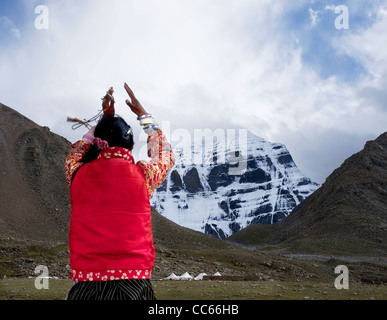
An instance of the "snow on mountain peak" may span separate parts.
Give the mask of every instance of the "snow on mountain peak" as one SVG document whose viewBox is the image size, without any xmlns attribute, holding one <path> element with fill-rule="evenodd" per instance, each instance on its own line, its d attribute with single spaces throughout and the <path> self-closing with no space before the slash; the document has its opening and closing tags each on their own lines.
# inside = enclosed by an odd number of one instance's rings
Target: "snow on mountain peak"
<svg viewBox="0 0 387 320">
<path fill-rule="evenodd" d="M 164 183 L 154 194 L 150 203 L 157 209 L 160 214 L 181 225 L 210 235 L 224 239 L 248 225 L 257 223 L 272 224 L 286 217 L 294 207 L 316 190 L 319 186 L 303 175 L 294 162 L 289 152 L 283 144 L 269 142 L 257 136 L 246 130 L 195 130 L 193 139 L 189 137 L 185 137 L 176 143 L 172 145 L 176 158 L 175 166 Z"/>
</svg>

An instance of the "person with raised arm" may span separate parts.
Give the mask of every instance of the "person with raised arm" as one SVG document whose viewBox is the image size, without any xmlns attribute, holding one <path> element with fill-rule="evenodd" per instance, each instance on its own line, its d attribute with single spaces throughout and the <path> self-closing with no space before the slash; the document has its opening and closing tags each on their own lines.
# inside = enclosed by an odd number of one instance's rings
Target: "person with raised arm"
<svg viewBox="0 0 387 320">
<path fill-rule="evenodd" d="M 125 83 L 124 87 L 130 98 L 126 102 L 147 134 L 148 155 L 152 160 L 135 162 L 131 152 L 134 144 L 132 128 L 125 120 L 115 114 L 114 91 L 111 87 L 103 99 L 103 115 L 101 120 L 85 134 L 81 140 L 72 145 L 72 150 L 66 160 L 65 167 L 67 182 L 70 189 L 71 205 L 70 231 L 69 239 L 71 278 L 74 282 L 66 300 L 153 300 L 155 297 L 150 279 L 155 260 L 155 251 L 152 230 L 150 199 L 155 189 L 163 183 L 175 162 L 174 155 L 171 146 L 153 118 L 143 107 L 129 86 Z"/>
</svg>

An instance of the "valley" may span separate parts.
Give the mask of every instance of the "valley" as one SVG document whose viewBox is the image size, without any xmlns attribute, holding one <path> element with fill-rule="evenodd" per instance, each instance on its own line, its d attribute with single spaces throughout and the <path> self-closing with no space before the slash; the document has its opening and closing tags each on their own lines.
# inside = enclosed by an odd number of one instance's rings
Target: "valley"
<svg viewBox="0 0 387 320">
<path fill-rule="evenodd" d="M 152 222 L 156 253 L 156 261 L 152 276 L 159 299 L 386 299 L 387 277 L 386 249 L 387 235 L 387 133 L 383 133 L 377 140 L 366 142 L 364 149 L 348 159 L 327 178 L 324 184 L 304 199 L 299 198 L 290 214 L 273 224 L 249 224 L 224 239 L 179 224 L 159 213 L 156 206 L 152 209 Z M 64 159 L 70 148 L 70 142 L 31 121 L 10 108 L 0 104 L 0 163 L 1 167 L 0 192 L 0 300 L 29 299 L 62 299 L 70 286 L 68 240 L 70 208 L 69 195 L 63 170 Z M 231 208 L 237 209 L 237 187 L 224 193 L 214 207 L 229 211 L 228 225 L 234 221 Z M 36 277 L 35 268 L 41 265 L 47 267 L 52 285 L 51 289 L 47 291 L 36 290 L 31 284 Z M 248 173 L 243 179 L 257 179 L 262 184 L 269 184 L 268 177 L 254 167 L 261 161 L 265 167 L 270 167 L 270 162 L 264 157 L 247 163 Z M 280 192 L 276 199 L 283 205 L 282 210 L 289 208 L 284 200 L 296 194 L 296 189 L 316 185 L 295 174 L 292 192 Z M 338 265 L 346 265 L 349 273 L 349 289 L 337 290 L 334 285 L 339 274 L 334 273 Z M 181 275 L 187 272 L 194 277 L 204 272 L 209 276 L 206 281 L 164 281 L 171 273 Z M 179 193 L 187 187 L 201 188 L 193 170 L 189 175 L 179 174 L 182 182 Z M 221 168 L 212 169 L 221 175 L 211 182 L 214 189 L 220 188 L 218 184 L 241 183 L 227 180 Z M 272 182 L 280 180 L 280 170 L 271 165 L 270 178 Z M 290 159 L 281 145 L 270 149 L 280 153 L 276 159 Z M 203 199 L 195 204 L 204 212 L 212 207 Z M 180 186 L 176 174 L 173 183 L 169 180 L 167 188 Z M 241 195 L 250 194 L 253 200 L 253 188 Z M 221 277 L 212 277 L 217 272 Z M 291 170 L 298 172 L 293 165 Z"/>
</svg>

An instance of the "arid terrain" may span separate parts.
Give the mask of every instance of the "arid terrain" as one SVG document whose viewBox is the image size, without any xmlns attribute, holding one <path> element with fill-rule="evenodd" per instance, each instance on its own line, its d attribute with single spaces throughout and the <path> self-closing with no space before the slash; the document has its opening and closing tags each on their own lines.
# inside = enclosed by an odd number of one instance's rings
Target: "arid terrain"
<svg viewBox="0 0 387 320">
<path fill-rule="evenodd" d="M 152 217 L 157 258 L 153 274 L 155 291 L 161 299 L 387 299 L 387 132 L 374 141 L 367 142 L 364 149 L 345 161 L 341 167 L 334 171 L 321 188 L 300 204 L 285 220 L 273 225 L 252 225 L 236 233 L 227 240 L 216 239 L 198 232 L 184 228 L 168 220 L 153 210 Z M 10 108 L 0 104 L 0 287 L 0 300 L 25 299 L 61 299 L 70 287 L 67 243 L 70 212 L 69 194 L 65 180 L 63 168 L 64 160 L 70 149 L 70 142 L 31 121 Z M 51 290 L 36 290 L 34 286 L 35 268 L 40 265 L 48 266 Z M 219 271 L 221 277 L 211 277 L 201 281 L 157 281 L 173 273 L 180 275 L 187 272 L 194 277 L 203 272 L 210 276 Z M 345 265 L 349 271 L 349 289 L 336 290 L 334 283 L 338 275 L 334 271 L 338 265 Z"/>
</svg>

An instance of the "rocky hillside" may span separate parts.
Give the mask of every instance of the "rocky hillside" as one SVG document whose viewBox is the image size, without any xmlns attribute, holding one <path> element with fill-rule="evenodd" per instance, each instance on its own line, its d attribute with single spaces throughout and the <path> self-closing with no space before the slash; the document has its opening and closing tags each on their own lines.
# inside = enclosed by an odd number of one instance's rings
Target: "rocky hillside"
<svg viewBox="0 0 387 320">
<path fill-rule="evenodd" d="M 361 254 L 380 256 L 385 256 L 387 249 L 387 132 L 372 141 L 367 142 L 363 150 L 350 157 L 328 177 L 322 187 L 298 206 L 294 210 L 286 219 L 271 228 L 257 227 L 252 226 L 234 235 L 231 240 L 244 243 L 267 244 L 278 244 L 306 252 L 329 252 Z"/>
<path fill-rule="evenodd" d="M 51 133 L 49 129 L 38 125 L 7 106 L 0 104 L 0 168 L 1 172 L 0 185 L 0 234 L 2 238 L 9 237 L 20 239 L 36 239 L 65 240 L 67 236 L 70 211 L 68 191 L 65 181 L 63 166 L 65 157 L 70 149 L 70 143 L 65 139 L 55 134 Z"/>
</svg>

